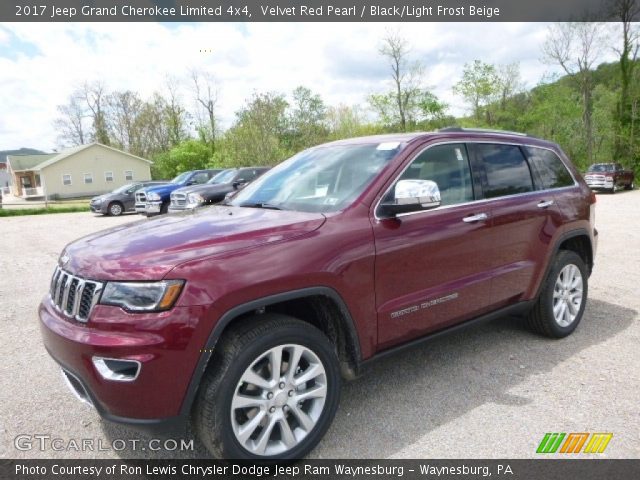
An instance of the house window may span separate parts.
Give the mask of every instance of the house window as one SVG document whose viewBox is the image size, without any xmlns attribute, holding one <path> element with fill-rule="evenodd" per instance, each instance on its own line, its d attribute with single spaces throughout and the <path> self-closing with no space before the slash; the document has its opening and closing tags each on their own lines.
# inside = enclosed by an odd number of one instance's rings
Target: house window
<svg viewBox="0 0 640 480">
<path fill-rule="evenodd" d="M 62 175 L 63 185 L 71 185 L 72 183 L 72 178 L 71 174 L 64 174 Z"/>
<path fill-rule="evenodd" d="M 133 171 L 129 170 L 125 171 L 124 172 L 125 176 L 125 180 L 128 181 L 132 181 L 133 179 Z"/>
<path fill-rule="evenodd" d="M 85 173 L 84 176 L 84 183 L 87 184 L 91 184 L 93 181 L 92 173 Z"/>
<path fill-rule="evenodd" d="M 106 172 L 105 173 L 105 181 L 108 182 L 113 182 L 113 173 L 112 171 L 108 171 Z"/>
</svg>

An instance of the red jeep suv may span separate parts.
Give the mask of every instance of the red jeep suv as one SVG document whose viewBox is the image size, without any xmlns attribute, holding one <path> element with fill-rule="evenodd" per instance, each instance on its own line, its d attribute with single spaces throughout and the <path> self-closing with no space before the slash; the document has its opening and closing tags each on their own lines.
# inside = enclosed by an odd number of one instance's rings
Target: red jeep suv
<svg viewBox="0 0 640 480">
<path fill-rule="evenodd" d="M 588 279 L 593 267 L 597 236 L 594 221 L 595 197 L 558 145 L 522 134 L 450 128 L 436 132 L 389 135 L 343 140 L 311 148 L 278 165 L 222 205 L 138 222 L 93 234 L 69 244 L 62 252 L 47 294 L 39 308 L 44 343 L 75 394 L 109 420 L 147 427 L 166 427 L 190 421 L 201 440 L 214 456 L 247 459 L 297 459 L 311 450 L 326 432 L 338 408 L 341 380 L 355 377 L 370 360 L 472 322 L 514 313 L 525 314 L 532 329 L 555 339 L 567 336 L 578 326 L 586 305 Z"/>
</svg>

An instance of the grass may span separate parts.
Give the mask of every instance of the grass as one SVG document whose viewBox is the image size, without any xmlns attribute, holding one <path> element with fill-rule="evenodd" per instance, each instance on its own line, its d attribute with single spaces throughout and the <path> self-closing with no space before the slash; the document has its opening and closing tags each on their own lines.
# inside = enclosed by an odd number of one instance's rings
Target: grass
<svg viewBox="0 0 640 480">
<path fill-rule="evenodd" d="M 0 208 L 0 217 L 31 215 L 36 215 L 60 213 L 85 212 L 90 211 L 89 206 L 85 204 L 86 205 L 56 205 L 46 208 Z"/>
</svg>

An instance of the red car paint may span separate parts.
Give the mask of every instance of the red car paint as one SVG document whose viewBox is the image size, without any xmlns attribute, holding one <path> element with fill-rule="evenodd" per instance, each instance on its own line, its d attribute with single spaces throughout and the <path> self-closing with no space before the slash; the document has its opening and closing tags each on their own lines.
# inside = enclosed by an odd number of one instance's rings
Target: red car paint
<svg viewBox="0 0 640 480">
<path fill-rule="evenodd" d="M 49 294 L 43 300 L 39 310 L 45 347 L 63 368 L 80 379 L 100 413 L 112 419 L 131 422 L 174 418 L 188 414 L 201 373 L 210 354 L 212 330 L 242 304 L 260 308 L 262 299 L 318 286 L 336 293 L 353 322 L 358 347 L 357 360 L 361 363 L 388 349 L 506 306 L 535 299 L 558 241 L 574 231 L 587 235 L 594 256 L 596 245 L 592 193 L 557 145 L 529 137 L 487 133 L 446 132 L 352 139 L 341 143 L 401 141 L 405 146 L 350 205 L 339 212 L 326 214 L 219 206 L 143 221 L 90 235 L 65 247 L 70 260 L 63 269 L 82 278 L 104 281 L 183 279 L 186 285 L 173 309 L 158 313 L 129 313 L 118 307 L 97 304 L 86 324 L 66 318 L 53 306 Z M 444 142 L 491 142 L 544 147 L 560 156 L 576 181 L 573 186 L 490 199 L 481 199 L 400 218 L 377 218 L 377 203 L 416 154 L 430 145 Z M 129 383 L 107 381 L 97 374 L 90 358 L 96 356 L 136 360 L 143 364 L 138 379 Z M 485 212 L 486 220 L 467 224 L 461 218 Z M 554 201 L 549 208 L 539 208 L 538 203 Z"/>
</svg>

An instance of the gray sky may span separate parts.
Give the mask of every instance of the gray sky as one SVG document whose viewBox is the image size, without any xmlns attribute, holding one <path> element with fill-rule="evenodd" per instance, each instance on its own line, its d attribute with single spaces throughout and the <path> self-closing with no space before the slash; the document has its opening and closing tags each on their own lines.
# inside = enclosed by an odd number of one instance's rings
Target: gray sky
<svg viewBox="0 0 640 480">
<path fill-rule="evenodd" d="M 530 87 L 536 85 L 544 75 L 558 72 L 557 68 L 541 63 L 541 46 L 545 38 L 547 25 L 543 23 L 416 23 L 406 24 L 362 23 L 201 23 L 174 24 L 152 23 L 0 23 L 0 150 L 27 147 L 49 150 L 55 147 L 57 135 L 52 123 L 56 115 L 56 106 L 65 102 L 75 87 L 85 81 L 102 80 L 109 89 L 132 89 L 148 99 L 155 90 L 162 90 L 167 73 L 185 80 L 181 98 L 190 109 L 193 101 L 187 72 L 195 68 L 209 72 L 217 78 L 219 92 L 219 116 L 224 128 L 233 121 L 234 113 L 254 91 L 275 91 L 289 94 L 297 85 L 304 85 L 321 94 L 327 104 L 363 104 L 368 94 L 390 88 L 388 68 L 376 50 L 387 30 L 399 31 L 413 46 L 412 54 L 425 65 L 425 85 L 450 105 L 450 112 L 457 115 L 464 113 L 466 108 L 461 99 L 453 95 L 452 87 L 460 78 L 464 64 L 477 59 L 496 64 L 519 62 L 523 81 Z M 602 60 L 614 60 L 613 50 L 606 48 Z"/>
</svg>

